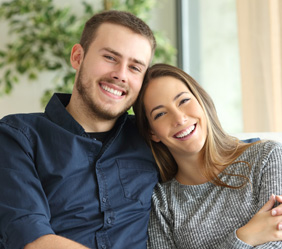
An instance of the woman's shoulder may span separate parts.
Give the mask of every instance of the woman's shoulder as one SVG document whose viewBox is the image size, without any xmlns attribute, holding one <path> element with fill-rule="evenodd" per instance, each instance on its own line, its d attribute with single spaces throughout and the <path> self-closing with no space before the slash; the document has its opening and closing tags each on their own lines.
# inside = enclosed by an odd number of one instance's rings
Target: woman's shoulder
<svg viewBox="0 0 282 249">
<path fill-rule="evenodd" d="M 278 161 L 282 163 L 282 143 L 276 141 L 270 140 L 265 140 L 267 141 L 262 141 L 261 145 L 265 156 L 270 160 L 274 160 Z"/>
<path fill-rule="evenodd" d="M 175 181 L 173 178 L 172 180 L 165 182 L 160 183 L 160 182 L 155 186 L 153 196 L 155 195 L 156 196 L 167 196 L 171 191 L 171 190 L 174 186 L 174 181 Z"/>
<path fill-rule="evenodd" d="M 176 180 L 174 179 L 171 180 L 166 182 L 160 183 L 159 183 L 155 186 L 154 191 L 152 197 L 152 199 L 154 206 L 163 207 L 164 209 L 168 208 L 169 203 L 170 203 L 175 191 L 176 186 L 177 188 Z"/>
<path fill-rule="evenodd" d="M 261 143 L 260 144 L 264 145 L 262 146 L 271 147 L 282 147 L 282 143 L 274 140 L 261 140 Z"/>
<path fill-rule="evenodd" d="M 273 153 L 278 153 L 282 152 L 282 143 L 278 142 L 279 141 L 269 140 L 262 140 L 261 142 L 257 143 L 256 143 L 248 148 L 245 152 L 246 152 L 249 154 L 254 154 L 261 153 L 264 155 L 270 154 Z"/>
<path fill-rule="evenodd" d="M 268 168 L 271 167 L 278 167 L 282 161 L 282 144 L 279 142 L 271 140 L 265 140 L 251 146 L 239 157 L 239 161 L 245 161 L 251 164 L 254 171 L 255 169 L 259 170 L 259 171 L 266 167 Z"/>
</svg>

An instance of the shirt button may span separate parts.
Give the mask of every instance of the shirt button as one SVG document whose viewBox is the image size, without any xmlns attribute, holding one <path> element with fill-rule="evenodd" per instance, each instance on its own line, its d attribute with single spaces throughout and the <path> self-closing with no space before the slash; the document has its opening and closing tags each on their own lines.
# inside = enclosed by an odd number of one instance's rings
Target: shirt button
<svg viewBox="0 0 282 249">
<path fill-rule="evenodd" d="M 106 245 L 101 245 L 101 247 L 102 249 L 106 249 L 107 248 Z"/>
<path fill-rule="evenodd" d="M 104 203 L 108 202 L 107 201 L 107 200 L 104 196 L 102 199 L 103 204 Z"/>
<path fill-rule="evenodd" d="M 108 218 L 107 221 L 108 224 L 111 224 L 112 222 L 111 218 Z"/>
</svg>

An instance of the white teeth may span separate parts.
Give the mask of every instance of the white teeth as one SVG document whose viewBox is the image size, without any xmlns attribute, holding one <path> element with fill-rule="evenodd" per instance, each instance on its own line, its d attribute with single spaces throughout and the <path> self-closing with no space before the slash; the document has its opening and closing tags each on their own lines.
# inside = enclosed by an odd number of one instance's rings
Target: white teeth
<svg viewBox="0 0 282 249">
<path fill-rule="evenodd" d="M 112 88 L 107 87 L 109 86 L 101 85 L 102 88 L 107 91 L 117 96 L 121 96 L 122 94 L 122 92 L 114 89 Z"/>
<path fill-rule="evenodd" d="M 178 138 L 182 138 L 188 135 L 195 129 L 195 125 L 192 126 L 183 132 L 177 135 L 176 137 Z"/>
</svg>

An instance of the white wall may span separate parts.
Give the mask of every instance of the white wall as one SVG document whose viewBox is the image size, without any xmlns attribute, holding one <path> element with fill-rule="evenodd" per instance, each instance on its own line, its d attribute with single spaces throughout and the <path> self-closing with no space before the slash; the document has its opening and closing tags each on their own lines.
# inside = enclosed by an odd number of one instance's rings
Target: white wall
<svg viewBox="0 0 282 249">
<path fill-rule="evenodd" d="M 9 95 L 4 96 L 0 96 L 0 118 L 6 115 L 13 113 L 40 112 L 44 110 L 40 103 L 40 99 L 45 89 L 50 88 L 54 75 L 50 73 L 43 73 L 38 80 L 30 82 L 24 77 L 21 78 L 19 84 L 15 86 L 13 92 Z M 175 0 L 165 0 L 161 1 L 157 1 L 157 7 L 152 13 L 152 21 L 148 24 L 154 29 L 164 30 L 163 31 L 169 38 L 174 46 L 176 46 L 175 13 Z M 71 0 L 67 1 L 59 0 L 53 1 L 59 6 L 65 6 L 67 5 L 72 7 L 74 11 L 82 11 L 83 9 L 81 4 L 79 4 L 83 1 Z M 10 39 L 7 33 L 7 23 L 1 21 L 0 24 L 1 35 L 0 44 L 0 48 L 2 51 L 5 47 L 6 42 Z M 95 0 L 97 4 L 101 4 L 102 0 Z M 0 71 L 0 77 L 3 77 L 3 72 Z M 4 0 L 0 0 L 0 4 L 5 1 Z"/>
</svg>

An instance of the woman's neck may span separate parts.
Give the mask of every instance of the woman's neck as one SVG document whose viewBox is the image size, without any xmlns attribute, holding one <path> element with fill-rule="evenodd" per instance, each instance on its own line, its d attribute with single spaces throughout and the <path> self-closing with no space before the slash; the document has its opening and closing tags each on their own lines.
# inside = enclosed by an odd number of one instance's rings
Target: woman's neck
<svg viewBox="0 0 282 249">
<path fill-rule="evenodd" d="M 186 185 L 197 185 L 202 184 L 208 182 L 208 179 L 204 176 L 203 171 L 204 173 L 204 162 L 203 158 L 199 155 L 194 155 L 196 156 L 192 156 L 181 158 L 175 158 L 176 162 L 178 166 L 178 171 L 175 177 L 176 180 L 180 183 Z"/>
<path fill-rule="evenodd" d="M 178 171 L 175 177 L 176 180 L 180 183 L 184 185 L 198 185 L 203 184 L 209 181 L 209 179 L 204 175 L 205 169 L 205 161 L 203 157 L 199 153 L 197 156 L 182 158 L 175 158 L 175 160 L 178 166 Z M 226 167 L 221 167 L 219 170 L 216 166 L 211 169 L 215 175 L 219 175 Z"/>
</svg>

